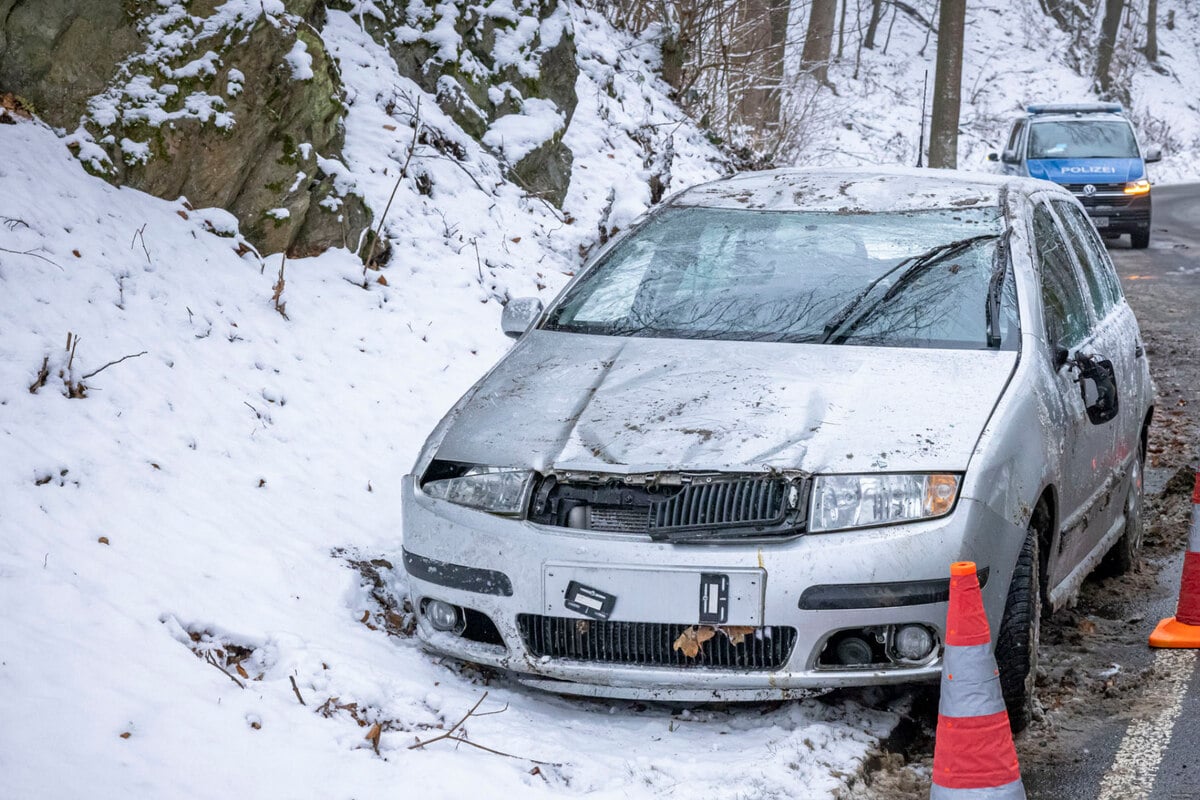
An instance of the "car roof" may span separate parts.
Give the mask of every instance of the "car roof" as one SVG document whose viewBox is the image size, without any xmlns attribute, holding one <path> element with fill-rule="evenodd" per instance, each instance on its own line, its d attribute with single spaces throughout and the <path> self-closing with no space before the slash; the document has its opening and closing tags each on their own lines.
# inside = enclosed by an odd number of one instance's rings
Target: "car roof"
<svg viewBox="0 0 1200 800">
<path fill-rule="evenodd" d="M 1036 124 L 1043 122 L 1083 122 L 1106 121 L 1117 121 L 1130 124 L 1128 118 L 1119 113 L 1110 113 L 1093 112 L 1089 113 L 1040 113 L 1026 117 L 1031 123 Z"/>
<path fill-rule="evenodd" d="M 858 168 L 792 168 L 743 173 L 687 189 L 671 198 L 670 204 L 679 206 L 738 209 L 853 213 L 870 213 L 999 206 L 1002 189 L 1026 194 L 1053 186 L 1043 181 L 995 174 L 951 170 L 893 167 L 862 167 Z"/>
</svg>

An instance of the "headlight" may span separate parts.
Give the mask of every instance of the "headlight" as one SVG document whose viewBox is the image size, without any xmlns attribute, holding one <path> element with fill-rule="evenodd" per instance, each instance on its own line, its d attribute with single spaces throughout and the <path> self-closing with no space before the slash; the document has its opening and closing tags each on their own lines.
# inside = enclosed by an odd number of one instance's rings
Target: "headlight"
<svg viewBox="0 0 1200 800">
<path fill-rule="evenodd" d="M 952 474 L 868 474 L 864 475 L 823 475 L 814 477 L 809 532 L 817 532 L 900 523 L 940 517 L 950 512 L 956 502 L 960 481 L 959 476 Z"/>
<path fill-rule="evenodd" d="M 439 477 L 424 482 L 421 487 L 426 495 L 457 504 L 498 514 L 517 515 L 524 511 L 527 495 L 534 474 L 531 470 L 469 465 L 452 465 L 435 461 L 427 474 L 433 473 Z M 456 473 L 450 477 L 443 477 L 447 472 Z"/>
<path fill-rule="evenodd" d="M 1139 179 L 1139 180 L 1127 182 L 1124 187 L 1124 193 L 1132 195 L 1137 195 L 1149 193 L 1151 189 L 1151 185 L 1149 181 L 1145 179 Z"/>
</svg>

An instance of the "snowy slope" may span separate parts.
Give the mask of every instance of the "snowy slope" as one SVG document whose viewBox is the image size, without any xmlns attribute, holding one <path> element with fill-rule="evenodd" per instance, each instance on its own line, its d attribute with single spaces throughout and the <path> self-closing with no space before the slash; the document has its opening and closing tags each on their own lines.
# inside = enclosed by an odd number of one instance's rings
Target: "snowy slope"
<svg viewBox="0 0 1200 800">
<path fill-rule="evenodd" d="M 0 411 L 0 798 L 423 797 L 828 797 L 896 721 L 891 713 L 817 699 L 772 707 L 694 710 L 556 698 L 424 653 L 406 633 L 402 578 L 390 568 L 400 550 L 398 486 L 425 434 L 456 397 L 506 350 L 496 299 L 509 294 L 553 294 L 596 240 L 600 224 L 621 227 L 649 201 L 647 166 L 630 133 L 649 129 L 674 138 L 673 188 L 717 175 L 721 162 L 694 128 L 683 126 L 628 43 L 578 11 L 581 103 L 567 135 L 577 155 L 565 216 L 527 198 L 500 177 L 499 166 L 422 100 L 422 124 L 464 148 L 456 164 L 424 145 L 413 157 L 430 181 L 402 180 L 384 228 L 394 250 L 388 266 L 368 274 L 346 250 L 285 263 L 280 315 L 272 300 L 282 259 L 261 259 L 242 242 L 229 215 L 110 186 L 86 174 L 54 132 L 33 121 L 0 129 Z M 355 182 L 381 215 L 412 140 L 412 119 L 398 95 L 417 97 L 350 15 L 334 12 L 323 34 L 350 87 L 345 180 Z M 446 740 L 412 750 L 483 701 L 460 735 L 512 758 Z"/>
<path fill-rule="evenodd" d="M 937 36 L 906 13 L 887 13 L 880 24 L 875 51 L 863 49 L 855 75 L 857 36 L 848 34 L 841 59 L 829 72 L 838 94 L 823 92 L 811 113 L 814 125 L 805 133 L 806 145 L 798 160 L 803 163 L 867 164 L 872 163 L 916 164 L 924 81 L 928 69 L 929 92 L 926 113 L 932 105 Z M 968 4 L 963 60 L 959 150 L 959 168 L 993 172 L 987 153 L 1001 150 L 1012 124 L 1027 103 L 1095 100 L 1090 77 L 1084 77 L 1071 66 L 1069 37 L 1042 11 L 1038 0 L 981 0 Z M 1154 182 L 1200 180 L 1200 47 L 1200 3 L 1195 0 L 1163 0 L 1159 4 L 1160 73 L 1139 57 L 1134 70 L 1131 113 L 1144 145 L 1155 144 L 1163 147 L 1164 161 L 1149 168 Z M 910 4 L 926 19 L 936 19 L 936 0 L 918 0 Z M 791 39 L 802 42 L 804 14 L 800 13 Z M 1174 10 L 1175 29 L 1167 29 L 1166 17 Z"/>
</svg>

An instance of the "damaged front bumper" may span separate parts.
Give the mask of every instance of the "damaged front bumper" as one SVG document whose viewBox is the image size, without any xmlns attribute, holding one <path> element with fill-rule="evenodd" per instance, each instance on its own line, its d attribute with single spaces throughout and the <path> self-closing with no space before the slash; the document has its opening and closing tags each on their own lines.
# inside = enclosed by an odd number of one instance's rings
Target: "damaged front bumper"
<svg viewBox="0 0 1200 800">
<path fill-rule="evenodd" d="M 416 489 L 411 475 L 403 486 L 404 559 L 420 637 L 433 651 L 512 672 L 520 682 L 551 691 L 589 696 L 690 702 L 782 699 L 836 687 L 931 681 L 938 677 L 950 562 L 967 559 L 987 570 L 984 597 L 993 631 L 998 630 L 1006 585 L 1025 530 L 995 515 L 985 504 L 963 497 L 952 514 L 938 520 L 862 530 L 714 544 L 677 544 L 651 541 L 648 536 L 565 529 L 494 516 L 428 497 Z M 911 660 L 893 657 L 893 637 L 905 625 L 928 630 L 935 645 L 927 657 Z M 452 630 L 434 630 L 427 610 L 434 600 L 459 608 L 461 624 Z M 836 655 L 843 640 L 861 637 L 874 655 L 863 665 L 849 666 Z"/>
</svg>

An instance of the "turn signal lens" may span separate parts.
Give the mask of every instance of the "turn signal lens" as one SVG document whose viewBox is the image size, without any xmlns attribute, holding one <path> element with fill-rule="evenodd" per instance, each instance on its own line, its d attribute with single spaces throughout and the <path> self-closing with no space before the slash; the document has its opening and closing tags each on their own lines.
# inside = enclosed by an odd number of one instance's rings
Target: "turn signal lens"
<svg viewBox="0 0 1200 800">
<path fill-rule="evenodd" d="M 1124 188 L 1124 193 L 1132 195 L 1137 195 L 1149 193 L 1151 188 L 1150 182 L 1145 179 L 1140 179 L 1135 181 L 1127 182 Z"/>
<path fill-rule="evenodd" d="M 954 504 L 958 489 L 958 476 L 950 474 L 933 474 L 928 476 L 926 484 L 925 510 L 928 516 L 939 516 L 948 512 Z"/>
</svg>

